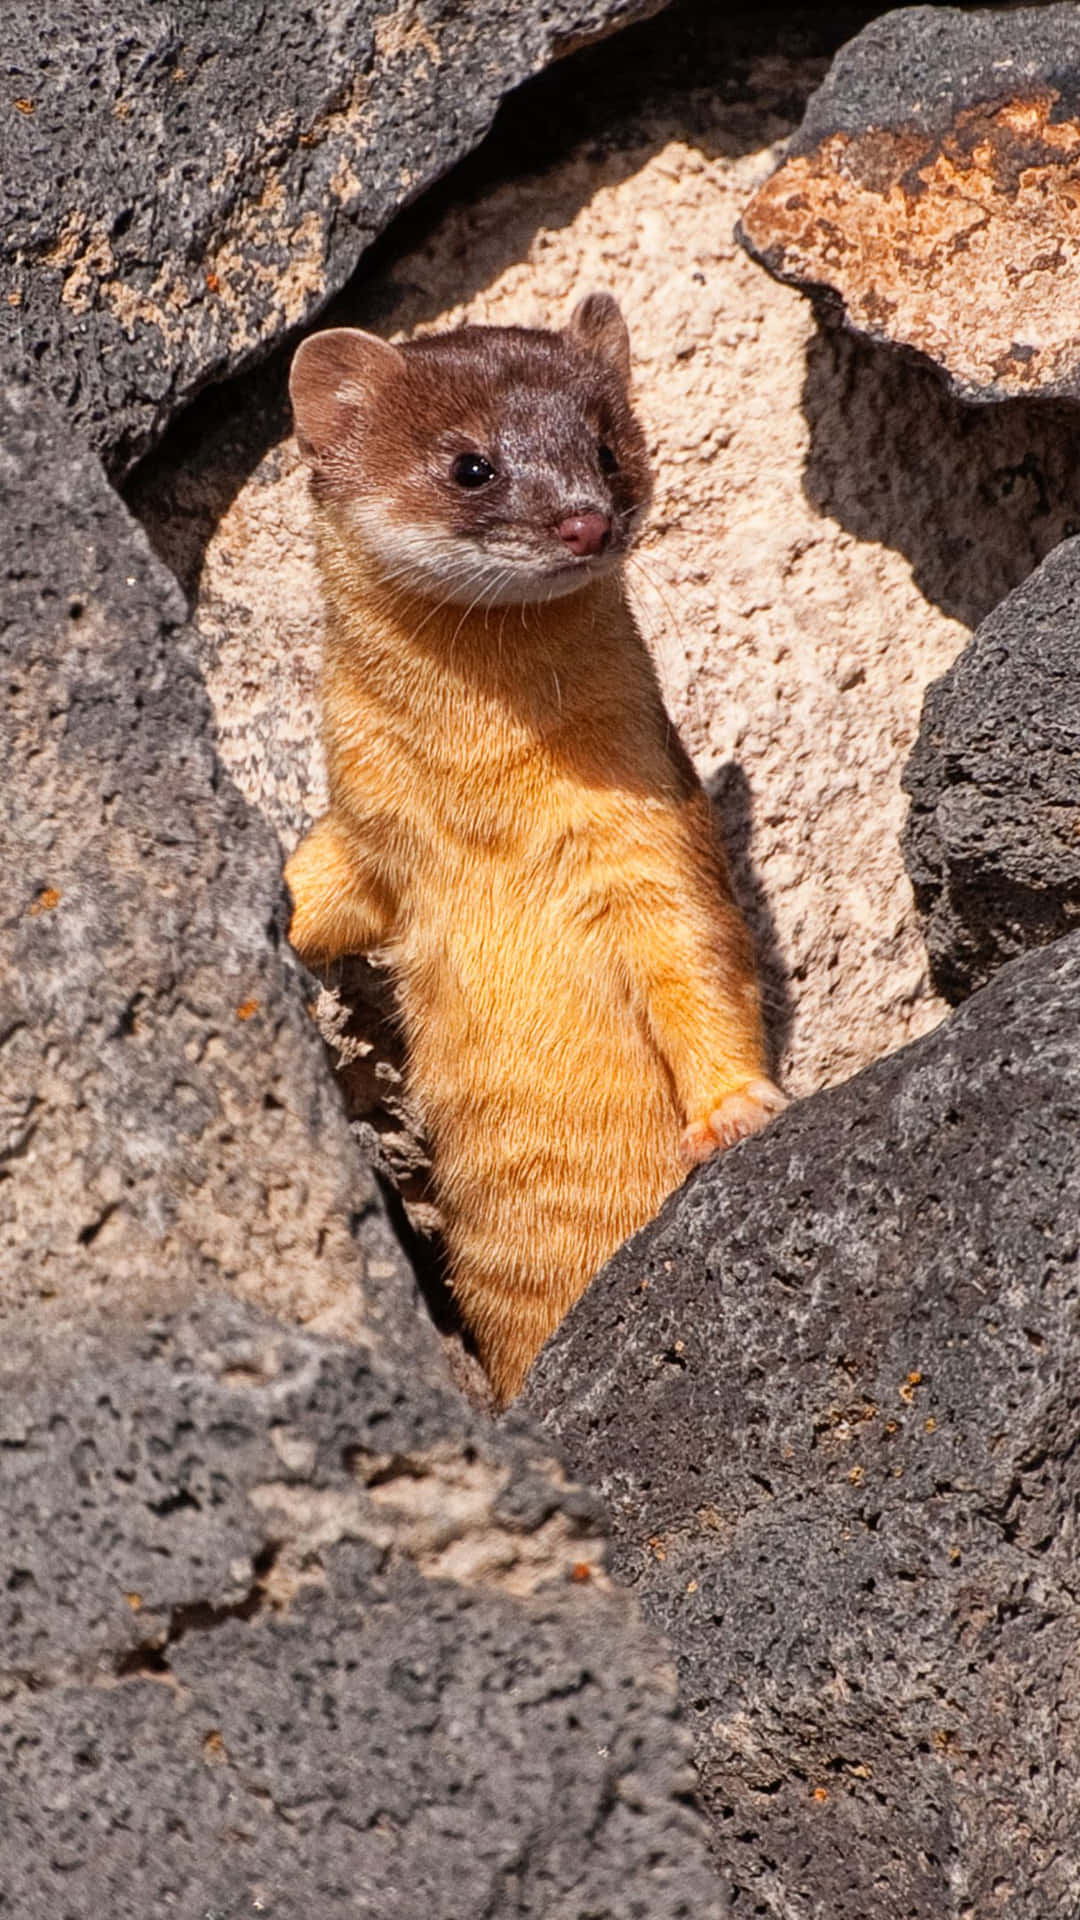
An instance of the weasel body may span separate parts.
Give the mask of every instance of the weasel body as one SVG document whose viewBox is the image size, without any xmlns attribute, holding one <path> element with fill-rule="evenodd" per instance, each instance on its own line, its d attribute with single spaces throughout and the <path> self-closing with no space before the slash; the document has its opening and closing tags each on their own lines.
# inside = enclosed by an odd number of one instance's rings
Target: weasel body
<svg viewBox="0 0 1080 1920">
<path fill-rule="evenodd" d="M 628 400 L 629 340 L 615 301 L 591 295 L 563 333 L 473 328 L 396 347 L 349 329 L 314 335 L 297 350 L 291 382 L 298 440 L 312 471 L 326 612 L 324 723 L 331 806 L 288 863 L 293 945 L 313 965 L 378 946 L 392 956 L 413 1084 L 430 1138 L 453 1288 L 499 1399 L 517 1393 L 534 1356 L 598 1268 L 683 1179 L 688 1163 L 762 1125 L 784 1102 L 768 1077 L 753 959 L 701 788 L 665 712 L 654 669 L 626 601 L 620 566 L 650 492 L 644 441 Z"/>
</svg>

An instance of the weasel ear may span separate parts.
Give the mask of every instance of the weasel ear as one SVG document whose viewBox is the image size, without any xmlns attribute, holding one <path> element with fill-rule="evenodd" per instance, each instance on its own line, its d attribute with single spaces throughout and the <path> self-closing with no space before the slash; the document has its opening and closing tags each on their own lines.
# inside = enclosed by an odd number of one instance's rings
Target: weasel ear
<svg viewBox="0 0 1080 1920">
<path fill-rule="evenodd" d="M 292 361 L 289 383 L 297 439 L 303 460 L 317 469 L 348 435 L 358 412 L 390 374 L 404 363 L 399 349 L 367 332 L 343 328 L 322 331 L 308 337 L 299 346 Z"/>
<path fill-rule="evenodd" d="M 585 297 L 575 308 L 566 330 L 582 347 L 614 368 L 624 383 L 629 385 L 631 366 L 629 333 L 619 306 L 611 294 L 596 292 Z"/>
</svg>

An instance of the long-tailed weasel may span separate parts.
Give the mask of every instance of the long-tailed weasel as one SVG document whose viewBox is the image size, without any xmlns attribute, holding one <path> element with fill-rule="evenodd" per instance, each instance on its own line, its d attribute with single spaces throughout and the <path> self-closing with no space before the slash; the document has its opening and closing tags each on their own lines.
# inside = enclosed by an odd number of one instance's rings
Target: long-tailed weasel
<svg viewBox="0 0 1080 1920">
<path fill-rule="evenodd" d="M 768 1073 L 753 958 L 701 787 L 666 715 L 653 666 L 627 603 L 621 567 L 651 492 L 643 434 L 630 406 L 628 329 L 610 296 L 588 296 L 563 332 L 475 327 L 395 346 L 357 330 L 326 330 L 300 345 L 290 376 L 298 443 L 312 471 L 326 616 L 323 711 L 331 806 L 288 862 L 293 945 L 313 966 L 378 946 L 392 955 L 414 1089 L 430 1136 L 453 1290 L 500 1401 L 517 1393 L 538 1350 L 611 1252 L 654 1213 L 693 1162 L 763 1125 L 784 1103 Z"/>
</svg>

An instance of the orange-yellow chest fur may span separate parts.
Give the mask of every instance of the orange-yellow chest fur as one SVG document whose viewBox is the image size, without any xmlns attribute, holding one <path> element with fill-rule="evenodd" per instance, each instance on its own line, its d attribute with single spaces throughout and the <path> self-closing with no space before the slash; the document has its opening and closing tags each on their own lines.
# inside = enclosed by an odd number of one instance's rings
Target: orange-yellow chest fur
<svg viewBox="0 0 1080 1920">
<path fill-rule="evenodd" d="M 500 1395 L 516 1392 L 534 1354 L 600 1265 L 684 1177 L 683 1130 L 729 1091 L 765 1072 L 750 950 L 711 833 L 706 803 L 669 728 L 650 662 L 615 579 L 558 602 L 465 615 L 455 608 L 421 614 L 405 598 L 362 593 L 333 548 L 323 556 L 330 605 L 323 692 L 331 806 L 323 831 L 322 875 L 332 870 L 342 925 L 307 941 L 314 954 L 359 941 L 387 946 L 395 966 L 413 1084 L 431 1138 L 453 1286 Z M 302 846 L 290 867 L 302 951 L 306 899 L 316 899 Z"/>
</svg>

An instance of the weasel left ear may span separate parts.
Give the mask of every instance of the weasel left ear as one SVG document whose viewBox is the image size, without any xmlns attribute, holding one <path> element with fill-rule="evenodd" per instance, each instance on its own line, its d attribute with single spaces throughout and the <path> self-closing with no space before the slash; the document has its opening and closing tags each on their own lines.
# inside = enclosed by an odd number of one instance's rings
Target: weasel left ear
<svg viewBox="0 0 1080 1920">
<path fill-rule="evenodd" d="M 370 333 L 342 327 L 315 333 L 300 343 L 292 362 L 289 385 L 297 439 L 302 457 L 315 470 L 343 446 L 359 412 L 390 374 L 402 366 L 405 359 L 397 348 Z"/>
<path fill-rule="evenodd" d="M 574 310 L 566 330 L 584 349 L 614 368 L 625 385 L 629 385 L 631 368 L 630 345 L 628 329 L 618 304 L 610 294 L 597 292 L 585 297 Z"/>
</svg>

